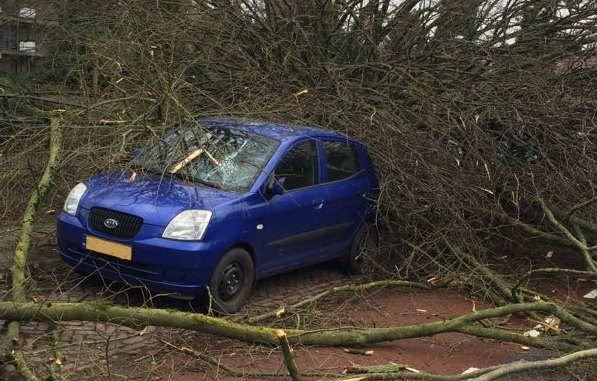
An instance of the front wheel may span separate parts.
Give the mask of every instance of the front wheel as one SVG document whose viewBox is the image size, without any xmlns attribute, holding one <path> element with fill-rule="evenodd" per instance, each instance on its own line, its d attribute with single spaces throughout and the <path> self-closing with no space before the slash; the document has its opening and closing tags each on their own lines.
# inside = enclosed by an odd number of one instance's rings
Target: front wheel
<svg viewBox="0 0 597 381">
<path fill-rule="evenodd" d="M 244 305 L 251 291 L 255 277 L 253 260 L 248 252 L 241 248 L 233 248 L 222 257 L 212 274 L 209 284 L 209 302 L 211 309 L 218 313 L 227 314 L 237 313 Z"/>
<path fill-rule="evenodd" d="M 345 267 L 350 274 L 355 274 L 371 273 L 373 270 L 373 256 L 378 247 L 378 234 L 375 226 L 369 223 L 364 223 L 357 232 L 354 238 L 348 253 L 345 259 Z"/>
</svg>

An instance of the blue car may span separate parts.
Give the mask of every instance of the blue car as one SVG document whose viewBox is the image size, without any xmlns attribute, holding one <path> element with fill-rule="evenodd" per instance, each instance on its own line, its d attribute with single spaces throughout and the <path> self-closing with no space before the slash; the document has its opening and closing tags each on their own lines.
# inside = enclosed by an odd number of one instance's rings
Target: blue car
<svg viewBox="0 0 597 381">
<path fill-rule="evenodd" d="M 136 151 L 126 168 L 94 176 L 76 185 L 70 192 L 58 219 L 57 234 L 60 257 L 81 273 L 92 273 L 107 279 L 145 287 L 174 297 L 189 298 L 207 294 L 214 309 L 222 313 L 234 313 L 244 306 L 256 279 L 333 259 L 340 259 L 351 273 L 363 271 L 362 249 L 369 239 L 375 217 L 378 182 L 370 156 L 362 143 L 338 133 L 308 127 L 239 120 L 218 119 L 187 122 L 175 127 L 151 145 Z"/>
</svg>

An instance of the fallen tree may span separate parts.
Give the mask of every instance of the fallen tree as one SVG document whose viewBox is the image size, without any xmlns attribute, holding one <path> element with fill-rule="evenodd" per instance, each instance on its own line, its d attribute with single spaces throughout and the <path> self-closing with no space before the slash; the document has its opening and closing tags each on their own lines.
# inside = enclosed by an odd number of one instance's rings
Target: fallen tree
<svg viewBox="0 0 597 381">
<path fill-rule="evenodd" d="M 62 145 L 62 132 L 59 118 L 53 117 L 50 120 L 50 139 L 49 156 L 43 173 L 36 187 L 31 193 L 23 218 L 20 235 L 14 251 L 12 266 L 10 270 L 11 278 L 11 290 L 12 300 L 17 303 L 26 301 L 27 287 L 31 279 L 28 273 L 27 257 L 31 243 L 31 238 L 38 210 L 52 186 L 53 177 L 58 163 Z M 21 323 L 19 319 L 8 319 L 7 329 L 2 338 L 0 349 L 0 358 L 4 361 L 11 359 L 26 378 L 31 379 L 34 375 L 18 350 L 14 351 L 14 345 L 18 340 Z"/>
<path fill-rule="evenodd" d="M 428 323 L 399 327 L 377 328 L 342 327 L 329 329 L 307 330 L 285 329 L 290 344 L 341 346 L 359 346 L 416 337 L 424 337 L 449 332 L 458 332 L 480 337 L 513 342 L 535 347 L 568 350 L 593 344 L 590 340 L 586 341 L 587 335 L 597 335 L 597 325 L 580 320 L 553 303 L 538 302 L 532 303 L 510 304 L 506 306 L 478 311 L 450 319 Z M 178 328 L 217 335 L 250 343 L 277 344 L 279 340 L 277 334 L 278 328 L 243 324 L 212 316 L 194 313 L 157 309 L 124 307 L 103 302 L 85 303 L 34 303 L 0 302 L 0 319 L 19 321 L 86 321 L 107 322 L 124 325 L 136 329 L 141 329 L 146 326 L 156 326 Z M 578 329 L 579 335 L 558 335 L 551 337 L 537 338 L 529 337 L 514 331 L 495 327 L 491 328 L 475 325 L 483 320 L 528 312 L 542 313 L 557 316 L 563 323 Z"/>
<path fill-rule="evenodd" d="M 44 82 L 56 82 L 56 99 L 31 89 L 0 96 L 3 112 L 12 121 L 28 111 L 27 104 L 64 108 L 66 158 L 58 193 L 95 171 L 112 169 L 134 149 L 180 119 L 199 116 L 229 115 L 299 123 L 340 130 L 365 141 L 373 153 L 381 178 L 380 217 L 392 232 L 388 251 L 404 259 L 396 266 L 381 267 L 386 278 L 452 280 L 465 290 L 485 295 L 504 310 L 485 310 L 481 316 L 507 317 L 510 312 L 527 313 L 539 320 L 545 314 L 557 313 L 586 336 L 551 330 L 551 336 L 534 339 L 504 329 L 483 327 L 484 319 L 475 314 L 420 326 L 375 329 L 345 328 L 317 331 L 287 331 L 290 343 L 367 343 L 448 332 L 457 332 L 567 350 L 592 338 L 597 319 L 596 309 L 582 304 L 562 305 L 530 287 L 529 278 L 544 273 L 591 279 L 596 270 L 595 226 L 596 206 L 595 93 L 592 59 L 595 54 L 595 0 L 581 2 L 575 5 L 519 0 L 506 2 L 408 0 L 394 4 L 388 0 L 339 2 L 319 1 L 174 1 L 150 3 L 132 0 L 115 6 L 111 2 L 91 1 L 84 8 L 76 1 L 53 2 L 59 27 L 48 41 L 55 49 L 48 56 Z M 12 348 L 19 319 L 62 321 L 61 310 L 72 319 L 95 319 L 134 326 L 149 324 L 177 324 L 249 342 L 255 341 L 278 345 L 272 328 L 230 323 L 216 318 L 173 314 L 175 323 L 157 311 L 102 304 L 34 304 L 22 298 L 27 241 L 13 265 L 14 300 L 4 301 L 5 317 L 11 319 L 7 348 Z M 568 247 L 584 268 L 548 269 L 529 258 L 529 265 L 514 269 L 495 265 L 495 241 L 511 241 L 513 229 L 523 231 L 535 241 Z M 38 178 L 28 159 L 37 156 L 35 141 L 42 141 L 37 127 L 25 128 L 20 128 L 1 142 L 4 153 L 23 157 L 22 166 L 2 179 L 3 216 L 21 216 L 21 194 L 35 185 L 28 178 Z M 255 324 L 275 317 L 277 311 L 253 318 Z M 26 237 L 33 220 L 26 218 L 23 230 Z M 24 360 L 17 349 L 13 361 Z M 304 303 L 327 296 L 319 294 Z"/>
</svg>

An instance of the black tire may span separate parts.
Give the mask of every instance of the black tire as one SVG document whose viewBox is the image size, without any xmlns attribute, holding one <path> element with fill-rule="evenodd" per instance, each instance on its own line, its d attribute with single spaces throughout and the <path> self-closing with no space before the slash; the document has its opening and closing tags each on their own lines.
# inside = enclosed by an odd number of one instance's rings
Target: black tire
<svg viewBox="0 0 597 381">
<path fill-rule="evenodd" d="M 233 248 L 223 256 L 213 271 L 209 284 L 208 296 L 209 300 L 209 305 L 214 312 L 222 314 L 232 314 L 237 312 L 243 307 L 247 300 L 253 286 L 255 276 L 253 260 L 248 252 L 241 248 Z"/>
<path fill-rule="evenodd" d="M 348 253 L 344 261 L 346 269 L 350 274 L 358 275 L 359 274 L 370 274 L 373 270 L 373 261 L 372 256 L 377 248 L 378 246 L 378 234 L 375 226 L 369 223 L 364 223 L 355 235 Z"/>
</svg>

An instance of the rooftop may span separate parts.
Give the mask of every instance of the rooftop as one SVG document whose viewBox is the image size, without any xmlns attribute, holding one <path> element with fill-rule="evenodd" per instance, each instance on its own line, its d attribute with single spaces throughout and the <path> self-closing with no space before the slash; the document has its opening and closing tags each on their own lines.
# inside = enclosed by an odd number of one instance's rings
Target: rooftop
<svg viewBox="0 0 597 381">
<path fill-rule="evenodd" d="M 287 124 L 263 121 L 228 118 L 220 118 L 216 119 L 204 119 L 199 122 L 207 127 L 231 128 L 261 135 L 282 141 L 289 140 L 293 140 L 299 137 L 339 137 L 346 138 L 345 136 L 336 132 L 307 126 Z"/>
</svg>

